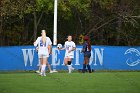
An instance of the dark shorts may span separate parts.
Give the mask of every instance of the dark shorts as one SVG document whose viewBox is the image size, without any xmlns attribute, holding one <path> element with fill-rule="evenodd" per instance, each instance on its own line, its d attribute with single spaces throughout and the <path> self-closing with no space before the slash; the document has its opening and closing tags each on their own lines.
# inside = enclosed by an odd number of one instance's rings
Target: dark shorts
<svg viewBox="0 0 140 93">
<path fill-rule="evenodd" d="M 90 58 L 91 56 L 91 52 L 85 52 L 84 55 L 84 57 L 86 57 Z"/>
</svg>

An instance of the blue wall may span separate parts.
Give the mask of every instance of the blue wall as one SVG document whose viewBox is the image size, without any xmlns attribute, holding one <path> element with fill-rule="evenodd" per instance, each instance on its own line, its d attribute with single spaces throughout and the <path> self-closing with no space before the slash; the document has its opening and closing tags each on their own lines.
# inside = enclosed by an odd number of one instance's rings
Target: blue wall
<svg viewBox="0 0 140 93">
<path fill-rule="evenodd" d="M 96 70 L 140 70 L 140 47 L 130 47 L 112 46 L 92 46 L 92 55 L 90 61 L 91 67 Z M 0 47 L 0 70 L 35 70 L 37 69 L 38 61 L 38 57 L 35 48 L 32 46 L 15 46 L 13 47 Z M 50 63 L 53 69 L 66 69 L 66 68 L 63 64 L 63 60 L 65 51 L 58 51 L 56 47 L 54 45 L 52 52 L 53 52 L 49 59 L 49 63 Z M 82 46 L 77 46 L 77 48 L 75 52 L 75 58 L 74 58 L 72 63 L 73 65 L 76 69 L 80 69 L 82 68 L 83 58 L 83 54 L 80 53 Z"/>
</svg>

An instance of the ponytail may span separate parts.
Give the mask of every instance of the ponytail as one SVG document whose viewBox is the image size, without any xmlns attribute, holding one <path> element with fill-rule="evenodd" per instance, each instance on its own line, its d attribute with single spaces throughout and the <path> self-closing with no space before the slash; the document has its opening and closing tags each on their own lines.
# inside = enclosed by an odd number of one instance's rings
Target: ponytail
<svg viewBox="0 0 140 93">
<path fill-rule="evenodd" d="M 42 30 L 42 41 L 44 45 L 46 42 L 46 31 L 44 30 Z"/>
<path fill-rule="evenodd" d="M 89 39 L 87 42 L 89 51 L 91 51 L 91 43 Z"/>
</svg>

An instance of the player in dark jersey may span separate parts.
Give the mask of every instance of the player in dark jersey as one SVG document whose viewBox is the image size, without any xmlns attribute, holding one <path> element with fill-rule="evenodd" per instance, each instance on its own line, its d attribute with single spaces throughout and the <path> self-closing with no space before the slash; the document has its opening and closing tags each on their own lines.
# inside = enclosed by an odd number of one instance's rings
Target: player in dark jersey
<svg viewBox="0 0 140 93">
<path fill-rule="evenodd" d="M 84 74 L 87 66 L 89 73 L 93 72 L 91 70 L 91 68 L 89 64 L 89 60 L 91 56 L 91 45 L 90 40 L 88 36 L 85 36 L 84 38 L 84 42 L 82 51 L 84 54 L 84 56 L 83 69 L 82 71 Z"/>
</svg>

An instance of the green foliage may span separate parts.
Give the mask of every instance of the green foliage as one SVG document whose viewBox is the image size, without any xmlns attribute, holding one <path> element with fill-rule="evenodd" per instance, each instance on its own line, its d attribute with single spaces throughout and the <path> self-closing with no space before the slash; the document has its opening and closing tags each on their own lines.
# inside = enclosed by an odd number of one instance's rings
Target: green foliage
<svg viewBox="0 0 140 93">
<path fill-rule="evenodd" d="M 106 9 L 110 10 L 116 5 L 118 0 L 98 0 L 99 3 L 101 7 Z"/>
<path fill-rule="evenodd" d="M 79 44 L 78 41 L 79 41 L 79 37 L 81 34 L 83 35 L 88 33 L 92 40 L 92 44 L 101 45 L 140 45 L 139 37 L 140 25 L 140 5 L 139 0 L 58 0 L 58 38 L 61 44 L 62 43 L 63 43 L 65 39 L 65 35 L 70 34 L 72 34 L 75 42 Z M 48 34 L 51 38 L 53 35 L 53 24 L 54 4 L 54 0 L 1 0 L 1 5 L 0 28 L 0 32 L 3 36 L 1 40 L 1 45 L 24 45 L 24 35 L 21 34 L 24 33 L 28 34 L 26 38 L 30 42 L 27 44 L 32 44 L 33 40 L 33 36 L 35 26 L 34 22 L 36 21 L 37 25 L 37 31 L 44 29 L 48 30 Z M 10 38 L 10 43 L 6 43 L 2 42 L 8 38 L 6 37 Z M 18 36 L 22 36 L 21 37 L 20 39 L 15 38 Z M 117 43 L 115 42 L 113 41 L 117 41 Z M 40 35 L 40 33 L 37 34 Z M 13 34 L 16 33 L 15 35 Z"/>
<path fill-rule="evenodd" d="M 53 3 L 54 5 L 54 0 L 36 0 L 36 7 L 37 11 L 44 11 L 48 12 L 49 11 L 53 11 L 54 6 Z"/>
</svg>

